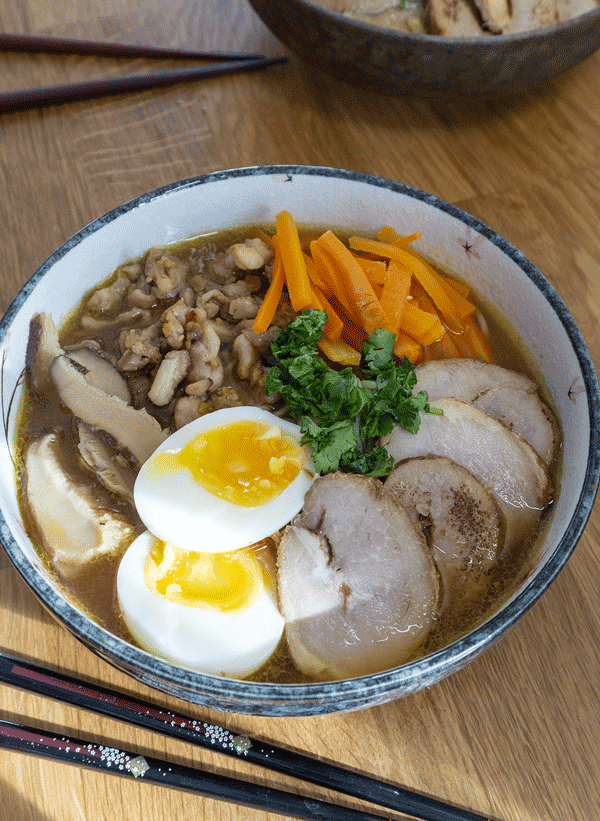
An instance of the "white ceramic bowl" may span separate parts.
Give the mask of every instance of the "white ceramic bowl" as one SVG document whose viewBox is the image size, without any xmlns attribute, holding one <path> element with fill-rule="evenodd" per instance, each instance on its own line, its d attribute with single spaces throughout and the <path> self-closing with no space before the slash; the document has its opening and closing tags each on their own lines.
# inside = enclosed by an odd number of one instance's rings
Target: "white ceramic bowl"
<svg viewBox="0 0 600 821">
<path fill-rule="evenodd" d="M 279 166 L 230 170 L 183 181 L 146 194 L 100 217 L 64 244 L 39 268 L 15 298 L 0 324 L 1 383 L 3 419 L 7 435 L 0 444 L 0 531 L 4 547 L 18 571 L 48 609 L 84 644 L 110 663 L 144 683 L 191 702 L 231 712 L 265 715 L 312 715 L 360 708 L 383 703 L 429 686 L 468 663 L 504 633 L 542 594 L 570 556 L 589 516 L 600 477 L 600 392 L 589 352 L 568 310 L 545 278 L 522 254 L 487 226 L 457 208 L 433 196 L 386 179 L 330 168 Z M 176 667 L 126 643 L 95 624 L 64 596 L 44 567 L 24 529 L 16 495 L 13 455 L 15 421 L 19 404 L 30 317 L 47 310 L 60 323 L 90 288 L 107 277 L 119 264 L 143 253 L 149 246 L 176 241 L 212 229 L 273 221 L 278 210 L 288 208 L 299 222 L 342 226 L 373 233 L 389 222 L 400 232 L 423 231 L 419 249 L 435 262 L 467 280 L 496 306 L 531 352 L 560 417 L 564 434 L 563 484 L 540 552 L 521 587 L 495 615 L 463 638 L 422 659 L 388 671 L 351 680 L 301 685 L 272 685 L 224 679 Z"/>
</svg>

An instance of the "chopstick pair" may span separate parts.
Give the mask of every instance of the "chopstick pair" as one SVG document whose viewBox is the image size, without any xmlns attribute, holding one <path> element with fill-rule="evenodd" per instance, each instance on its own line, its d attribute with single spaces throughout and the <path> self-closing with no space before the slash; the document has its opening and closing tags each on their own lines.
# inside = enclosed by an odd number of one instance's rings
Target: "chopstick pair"
<svg viewBox="0 0 600 821">
<path fill-rule="evenodd" d="M 0 33 L 0 50 L 38 52 L 92 54 L 103 56 L 125 56 L 159 58 L 211 59 L 219 62 L 189 68 L 155 72 L 143 75 L 127 75 L 56 86 L 20 90 L 0 93 L 0 112 L 18 110 L 52 104 L 88 99 L 108 94 L 117 94 L 170 85 L 193 80 L 206 79 L 238 72 L 254 70 L 286 62 L 288 58 L 218 52 L 205 52 L 132 44 L 126 44 Z"/>
<path fill-rule="evenodd" d="M 163 709 L 153 704 L 87 681 L 82 681 L 0 652 L 0 681 L 17 687 L 181 740 L 233 757 L 240 757 L 254 764 L 426 821 L 487 821 L 484 817 L 376 779 L 255 738 L 238 735 L 225 728 Z M 76 739 L 55 735 L 44 730 L 0 720 L 0 747 L 51 758 L 193 792 L 206 796 L 313 821 L 377 821 L 381 816 L 224 776 Z"/>
</svg>

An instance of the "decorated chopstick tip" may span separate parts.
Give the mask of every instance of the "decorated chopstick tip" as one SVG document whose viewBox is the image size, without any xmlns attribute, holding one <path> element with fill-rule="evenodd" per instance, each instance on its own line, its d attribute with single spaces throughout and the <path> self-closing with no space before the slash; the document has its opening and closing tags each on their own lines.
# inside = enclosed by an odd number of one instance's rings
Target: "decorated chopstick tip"
<svg viewBox="0 0 600 821">
<path fill-rule="evenodd" d="M 127 767 L 131 773 L 135 778 L 142 777 L 150 768 L 149 764 L 144 757 L 140 755 L 127 762 Z"/>
<path fill-rule="evenodd" d="M 240 756 L 245 755 L 252 748 L 252 743 L 250 739 L 246 736 L 235 736 L 233 740 L 233 748 L 237 755 Z"/>
</svg>

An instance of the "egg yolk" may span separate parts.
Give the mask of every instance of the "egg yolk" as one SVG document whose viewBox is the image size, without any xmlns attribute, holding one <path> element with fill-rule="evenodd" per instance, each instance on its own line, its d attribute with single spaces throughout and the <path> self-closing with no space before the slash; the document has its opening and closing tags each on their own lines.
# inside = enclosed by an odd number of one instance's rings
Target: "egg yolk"
<svg viewBox="0 0 600 821">
<path fill-rule="evenodd" d="M 251 605 L 263 589 L 263 567 L 251 548 L 245 548 L 229 553 L 206 553 L 185 551 L 158 540 L 149 551 L 144 570 L 144 580 L 147 587 L 168 600 L 187 606 L 193 606 L 222 612 L 245 609 Z"/>
<path fill-rule="evenodd" d="M 255 421 L 238 421 L 211 429 L 200 434 L 178 451 L 167 451 L 159 453 L 152 457 L 151 469 L 160 472 L 168 472 L 186 469 L 190 471 L 195 481 L 217 497 L 239 506 L 253 507 L 265 504 L 276 498 L 298 475 L 304 464 L 304 451 L 293 437 L 284 435 L 279 427 Z"/>
</svg>

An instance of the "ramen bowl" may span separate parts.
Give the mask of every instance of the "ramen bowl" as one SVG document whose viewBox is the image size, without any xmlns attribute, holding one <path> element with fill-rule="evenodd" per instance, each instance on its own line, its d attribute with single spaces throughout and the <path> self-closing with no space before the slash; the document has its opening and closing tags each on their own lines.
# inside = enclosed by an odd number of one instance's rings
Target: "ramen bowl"
<svg viewBox="0 0 600 821">
<path fill-rule="evenodd" d="M 500 97 L 519 92 L 575 66 L 600 47 L 600 6 L 571 19 L 538 29 L 512 34 L 461 37 L 402 32 L 355 20 L 346 15 L 324 8 L 311 0 L 287 0 L 283 15 L 279 5 L 271 0 L 250 0 L 252 7 L 275 36 L 301 58 L 336 78 L 368 90 L 403 97 L 413 97 L 444 101 L 486 99 Z"/>
<path fill-rule="evenodd" d="M 189 702 L 233 713 L 276 716 L 304 716 L 366 708 L 417 692 L 465 666 L 499 638 L 538 600 L 569 558 L 588 520 L 600 476 L 600 392 L 588 349 L 569 312 L 547 280 L 517 249 L 482 222 L 436 197 L 394 181 L 338 169 L 313 167 L 273 166 L 229 170 L 185 180 L 138 197 L 95 220 L 66 242 L 36 271 L 13 300 L 0 325 L 2 407 L 6 434 L 0 445 L 0 532 L 4 548 L 21 576 L 55 618 L 91 651 L 142 683 Z M 110 275 L 122 263 L 142 255 L 148 248 L 229 227 L 274 223 L 275 215 L 285 207 L 299 223 L 336 226 L 373 235 L 387 223 L 406 234 L 421 230 L 420 252 L 440 267 L 469 282 L 504 317 L 516 339 L 529 351 L 537 374 L 558 415 L 563 433 L 561 488 L 538 551 L 525 578 L 493 615 L 465 636 L 420 659 L 389 670 L 352 679 L 299 684 L 272 684 L 232 679 L 199 673 L 153 656 L 103 629 L 66 596 L 61 585 L 47 569 L 26 532 L 18 499 L 14 464 L 15 442 L 30 321 L 38 312 L 50 312 L 58 324 L 68 317 L 87 292 Z"/>
</svg>

